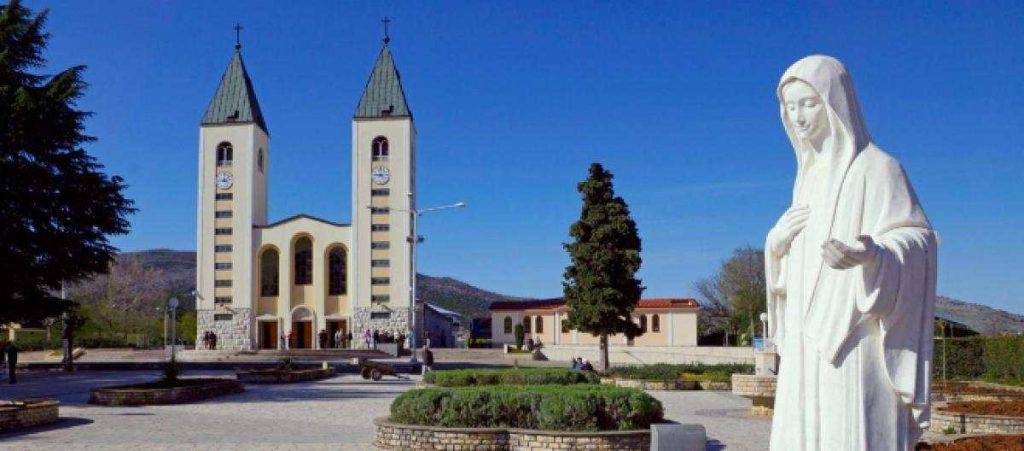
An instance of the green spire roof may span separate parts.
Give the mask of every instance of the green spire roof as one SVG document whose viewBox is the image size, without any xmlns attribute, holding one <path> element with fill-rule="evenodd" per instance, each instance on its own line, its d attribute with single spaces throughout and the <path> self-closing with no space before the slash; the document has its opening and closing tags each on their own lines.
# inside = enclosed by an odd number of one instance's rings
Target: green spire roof
<svg viewBox="0 0 1024 451">
<path fill-rule="evenodd" d="M 412 113 L 407 104 L 403 89 L 401 85 L 399 74 L 395 66 L 389 46 L 386 40 L 375 63 L 354 116 L 356 118 L 412 117 Z"/>
<path fill-rule="evenodd" d="M 236 50 L 208 107 L 201 123 L 202 125 L 221 124 L 238 124 L 253 123 L 262 128 L 265 132 L 269 133 L 256 97 L 252 82 L 245 68 L 240 51 Z"/>
</svg>

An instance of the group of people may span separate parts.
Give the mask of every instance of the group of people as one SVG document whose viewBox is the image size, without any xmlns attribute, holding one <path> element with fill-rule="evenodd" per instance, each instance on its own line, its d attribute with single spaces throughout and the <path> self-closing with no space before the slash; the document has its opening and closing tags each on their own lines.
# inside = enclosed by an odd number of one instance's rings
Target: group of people
<svg viewBox="0 0 1024 451">
<path fill-rule="evenodd" d="M 202 343 L 203 349 L 211 350 L 216 349 L 217 339 L 217 335 L 212 331 L 207 331 L 202 334 Z"/>
<path fill-rule="evenodd" d="M 405 342 L 406 336 L 401 333 L 396 334 L 389 331 L 382 331 L 366 329 L 363 334 L 363 339 L 367 348 L 372 349 L 376 349 L 377 344 L 386 343 L 397 343 L 401 344 Z"/>
<path fill-rule="evenodd" d="M 577 357 L 573 359 L 572 369 L 576 370 L 585 371 L 594 371 L 594 367 L 592 365 L 588 360 L 581 357 Z"/>
<path fill-rule="evenodd" d="M 318 341 L 321 349 L 337 348 L 337 349 L 350 347 L 351 341 L 353 337 L 351 333 L 346 333 L 340 329 L 336 330 L 333 335 L 328 333 L 326 329 L 322 329 L 318 335 Z"/>
</svg>

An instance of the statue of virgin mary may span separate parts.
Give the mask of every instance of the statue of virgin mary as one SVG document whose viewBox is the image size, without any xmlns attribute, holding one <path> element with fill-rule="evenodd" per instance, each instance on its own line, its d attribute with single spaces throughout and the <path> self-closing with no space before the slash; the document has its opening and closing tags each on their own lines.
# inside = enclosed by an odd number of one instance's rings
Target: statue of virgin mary
<svg viewBox="0 0 1024 451">
<path fill-rule="evenodd" d="M 928 423 L 935 291 L 937 238 L 901 165 L 873 143 L 866 128 L 850 75 L 840 61 L 827 56 L 813 55 L 796 62 L 783 74 L 777 89 L 783 125 L 795 151 L 798 168 L 790 207 L 768 234 L 766 248 L 768 335 L 780 357 L 770 448 L 775 451 L 808 450 L 912 450 Z"/>
</svg>

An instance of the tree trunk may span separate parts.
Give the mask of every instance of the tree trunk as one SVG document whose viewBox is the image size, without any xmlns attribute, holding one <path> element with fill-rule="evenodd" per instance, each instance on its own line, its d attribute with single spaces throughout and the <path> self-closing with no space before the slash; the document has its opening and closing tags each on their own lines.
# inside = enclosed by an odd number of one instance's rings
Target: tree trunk
<svg viewBox="0 0 1024 451">
<path fill-rule="evenodd" d="M 609 360 L 608 337 L 607 333 L 600 336 L 600 346 L 599 367 L 603 373 L 609 371 Z"/>
</svg>

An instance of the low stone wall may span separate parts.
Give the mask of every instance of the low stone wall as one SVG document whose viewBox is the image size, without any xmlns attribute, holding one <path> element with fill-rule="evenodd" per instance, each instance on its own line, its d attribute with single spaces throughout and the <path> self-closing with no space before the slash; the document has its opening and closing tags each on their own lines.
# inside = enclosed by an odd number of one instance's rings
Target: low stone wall
<svg viewBox="0 0 1024 451">
<path fill-rule="evenodd" d="M 454 451 L 477 450 L 491 450 L 496 451 L 530 449 L 584 449 L 646 451 L 650 446 L 650 430 L 624 431 L 575 432 L 493 428 L 449 428 L 398 424 L 390 422 L 387 418 L 377 418 L 374 422 L 376 426 L 375 445 L 380 448 L 392 450 L 449 450 Z"/>
<path fill-rule="evenodd" d="M 112 406 L 125 406 L 171 404 L 187 403 L 235 393 L 240 393 L 244 391 L 244 387 L 239 381 L 224 379 L 211 379 L 202 384 L 170 388 L 150 388 L 130 386 L 107 387 L 92 389 L 89 403 L 94 404 Z"/>
<path fill-rule="evenodd" d="M 289 383 L 318 380 L 329 378 L 334 376 L 336 372 L 332 366 L 327 368 L 318 368 L 300 369 L 285 371 L 275 370 L 277 369 L 240 371 L 236 372 L 236 377 L 239 382 L 258 384 Z"/>
<path fill-rule="evenodd" d="M 768 416 L 773 414 L 774 403 L 776 387 L 776 375 L 762 375 L 732 374 L 732 392 L 737 395 L 749 398 L 753 403 L 751 410 L 751 414 Z"/>
<path fill-rule="evenodd" d="M 667 346 L 659 347 L 611 345 L 609 349 L 609 361 L 614 365 L 652 364 L 658 363 L 681 364 L 751 364 L 755 363 L 754 351 L 752 347 L 683 346 Z M 555 345 L 545 344 L 541 351 L 548 360 L 568 362 L 577 357 L 582 357 L 593 362 L 599 361 L 598 345 Z"/>
<path fill-rule="evenodd" d="M 646 380 L 602 377 L 600 380 L 601 384 L 630 388 L 637 388 L 647 390 L 696 390 L 701 388 L 697 381 L 688 381 L 679 379 L 673 380 Z"/>
<path fill-rule="evenodd" d="M 951 427 L 957 434 L 1024 434 L 1024 417 L 1016 417 L 949 412 L 944 410 L 940 407 L 933 407 L 931 416 L 930 431 L 941 433 Z"/>
<path fill-rule="evenodd" d="M 0 431 L 10 431 L 33 427 L 54 422 L 59 419 L 59 401 L 49 399 L 7 402 L 0 402 Z"/>
</svg>

